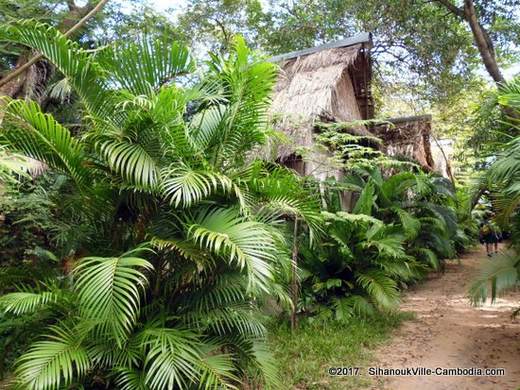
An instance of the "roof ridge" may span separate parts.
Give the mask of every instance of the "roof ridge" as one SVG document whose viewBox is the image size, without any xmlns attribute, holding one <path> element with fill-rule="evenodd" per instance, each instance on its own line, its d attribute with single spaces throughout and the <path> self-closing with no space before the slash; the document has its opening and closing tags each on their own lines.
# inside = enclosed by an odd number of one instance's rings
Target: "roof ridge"
<svg viewBox="0 0 520 390">
<path fill-rule="evenodd" d="M 320 51 L 334 48 L 338 48 L 351 46 L 362 43 L 368 43 L 370 48 L 372 45 L 372 34 L 367 32 L 363 32 L 354 36 L 327 43 L 313 47 L 291 52 L 282 54 L 269 58 L 268 61 L 273 62 L 278 62 L 307 55 L 315 53 Z"/>
</svg>

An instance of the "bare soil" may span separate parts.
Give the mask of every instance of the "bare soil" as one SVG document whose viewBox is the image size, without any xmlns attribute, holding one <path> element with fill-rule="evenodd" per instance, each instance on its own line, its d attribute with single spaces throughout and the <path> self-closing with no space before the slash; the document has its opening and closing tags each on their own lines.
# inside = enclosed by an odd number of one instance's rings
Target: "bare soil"
<svg viewBox="0 0 520 390">
<path fill-rule="evenodd" d="M 376 360 L 372 365 L 386 368 L 423 367 L 434 368 L 438 367 L 453 368 L 460 367 L 505 368 L 505 376 L 445 377 L 435 376 L 389 377 L 376 377 L 372 389 L 413 390 L 447 390 L 486 389 L 515 390 L 520 389 L 520 318 L 512 319 L 511 314 L 514 308 L 520 306 L 520 291 L 515 291 L 500 298 L 492 305 L 488 303 L 480 307 L 472 307 L 467 297 L 467 292 L 480 263 L 484 261 L 492 261 L 482 248 L 462 257 L 459 261 L 449 262 L 445 274 L 433 275 L 425 282 L 411 289 L 404 297 L 400 310 L 416 312 L 416 319 L 406 322 L 397 330 L 389 342 L 376 351 Z"/>
</svg>

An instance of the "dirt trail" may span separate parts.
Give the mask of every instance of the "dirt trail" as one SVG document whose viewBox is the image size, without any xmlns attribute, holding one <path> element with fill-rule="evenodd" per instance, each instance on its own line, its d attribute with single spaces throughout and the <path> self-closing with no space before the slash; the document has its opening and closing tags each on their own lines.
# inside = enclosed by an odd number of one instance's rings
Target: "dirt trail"
<svg viewBox="0 0 520 390">
<path fill-rule="evenodd" d="M 433 275 L 429 280 L 410 290 L 403 299 L 401 310 L 416 312 L 417 319 L 407 322 L 397 330 L 391 341 L 376 352 L 376 360 L 373 365 L 386 368 L 419 367 L 444 367 L 448 368 L 465 367 L 480 367 L 505 368 L 506 374 L 502 377 L 450 377 L 428 376 L 404 377 L 388 377 L 376 379 L 373 389 L 398 390 L 461 390 L 486 389 L 515 390 L 520 389 L 520 318 L 512 320 L 510 316 L 512 309 L 520 305 L 520 291 L 516 291 L 501 298 L 493 305 L 487 304 L 483 307 L 475 308 L 470 305 L 466 295 L 479 263 L 483 261 L 490 261 L 482 249 L 463 256 L 460 262 L 449 262 L 445 275 L 437 276 Z"/>
</svg>

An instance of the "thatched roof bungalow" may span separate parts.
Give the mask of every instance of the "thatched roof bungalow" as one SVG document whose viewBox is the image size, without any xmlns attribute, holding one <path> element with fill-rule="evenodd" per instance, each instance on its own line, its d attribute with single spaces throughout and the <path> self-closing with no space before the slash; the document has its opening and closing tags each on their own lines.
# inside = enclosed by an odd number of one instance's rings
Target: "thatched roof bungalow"
<svg viewBox="0 0 520 390">
<path fill-rule="evenodd" d="M 311 48 L 285 54 L 271 58 L 271 61 L 279 63 L 281 69 L 274 94 L 271 111 L 276 127 L 284 132 L 290 140 L 276 151 L 280 161 L 294 168 L 302 174 L 311 174 L 319 178 L 324 178 L 332 174 L 338 177 L 339 171 L 330 172 L 330 167 L 318 166 L 327 157 L 321 152 L 317 151 L 304 163 L 295 152 L 302 147 L 312 148 L 314 144 L 315 126 L 316 121 L 325 122 L 346 122 L 373 118 L 374 113 L 371 92 L 371 82 L 372 74 L 370 52 L 372 45 L 371 34 L 366 33 L 350 38 L 341 40 Z M 359 135 L 371 135 L 364 126 L 350 130 Z"/>
<path fill-rule="evenodd" d="M 373 127 L 372 131 L 375 135 L 383 140 L 384 149 L 387 155 L 397 157 L 406 158 L 415 161 L 426 170 L 430 171 L 435 170 L 436 165 L 433 158 L 431 147 L 431 139 L 432 119 L 431 115 L 420 115 L 422 116 L 405 117 L 388 119 L 385 123 L 380 124 Z"/>
<path fill-rule="evenodd" d="M 327 150 L 319 149 L 315 144 L 315 136 L 319 131 L 316 122 L 350 122 L 374 118 L 374 105 L 371 93 L 372 65 L 370 53 L 372 45 L 371 33 L 364 33 L 353 37 L 298 51 L 272 57 L 271 61 L 279 64 L 280 70 L 272 101 L 271 114 L 275 127 L 286 135 L 289 140 L 274 151 L 278 160 L 304 175 L 311 175 L 319 179 L 334 176 L 339 179 L 343 174 L 342 170 L 328 161 L 329 154 Z M 375 135 L 383 140 L 382 150 L 388 155 L 414 160 L 427 171 L 436 170 L 437 166 L 432 153 L 431 141 L 432 119 L 430 115 L 394 118 L 369 127 L 361 126 L 344 130 L 356 135 L 367 136 Z M 299 154 L 302 149 L 306 150 L 305 159 Z"/>
</svg>

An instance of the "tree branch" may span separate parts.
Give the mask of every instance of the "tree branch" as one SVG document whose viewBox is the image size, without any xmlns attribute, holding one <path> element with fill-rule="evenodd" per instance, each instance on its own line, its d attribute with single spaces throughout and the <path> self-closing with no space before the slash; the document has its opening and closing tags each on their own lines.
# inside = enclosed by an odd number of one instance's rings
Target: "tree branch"
<svg viewBox="0 0 520 390">
<path fill-rule="evenodd" d="M 43 58 L 43 54 L 38 54 L 33 57 L 27 62 L 0 80 L 0 88 L 6 84 L 17 77 L 24 72 L 30 67 Z M 100 0 L 98 4 L 72 27 L 63 34 L 67 37 L 74 33 L 80 28 L 91 18 L 98 12 L 99 12 L 108 1 L 109 0 Z"/>
<path fill-rule="evenodd" d="M 463 9 L 461 9 L 456 6 L 449 0 L 435 0 L 436 2 L 441 4 L 452 14 L 464 20 L 466 20 L 466 16 Z"/>
<path fill-rule="evenodd" d="M 75 0 L 67 0 L 66 2 L 68 7 L 70 11 L 73 11 L 77 9 L 77 7 L 74 1 Z"/>
</svg>

